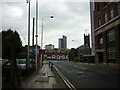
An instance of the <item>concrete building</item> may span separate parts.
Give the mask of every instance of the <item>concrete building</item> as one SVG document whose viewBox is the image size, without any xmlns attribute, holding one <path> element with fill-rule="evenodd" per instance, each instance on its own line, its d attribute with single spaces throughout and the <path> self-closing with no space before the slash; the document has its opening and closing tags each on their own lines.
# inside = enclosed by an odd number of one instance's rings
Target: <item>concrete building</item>
<svg viewBox="0 0 120 90">
<path fill-rule="evenodd" d="M 63 35 L 63 38 L 59 38 L 59 43 L 58 46 L 59 44 L 59 49 L 65 49 L 63 50 L 67 49 L 67 37 Z"/>
<path fill-rule="evenodd" d="M 108 64 L 109 63 L 116 63 L 120 64 L 120 1 L 118 2 L 94 2 L 94 26 L 95 42 L 95 57 L 96 63 L 104 63 Z"/>
<path fill-rule="evenodd" d="M 64 49 L 67 49 L 67 37 L 63 35 L 63 45 Z"/>
<path fill-rule="evenodd" d="M 59 49 L 63 49 L 64 48 L 63 45 L 63 39 L 61 38 L 59 38 Z"/>
<path fill-rule="evenodd" d="M 50 44 L 49 45 L 45 45 L 45 50 L 50 50 L 54 49 L 54 45 Z"/>
</svg>

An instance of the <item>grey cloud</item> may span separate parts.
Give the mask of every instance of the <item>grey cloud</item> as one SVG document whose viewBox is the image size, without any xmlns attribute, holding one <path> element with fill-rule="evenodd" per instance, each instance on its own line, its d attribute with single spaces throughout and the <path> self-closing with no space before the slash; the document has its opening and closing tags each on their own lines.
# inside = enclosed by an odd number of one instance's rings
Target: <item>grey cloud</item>
<svg viewBox="0 0 120 90">
<path fill-rule="evenodd" d="M 89 2 L 65 2 L 66 6 L 70 9 L 68 10 L 79 15 L 84 15 L 88 13 L 89 9 L 88 10 L 89 6 Z"/>
<path fill-rule="evenodd" d="M 44 3 L 40 2 L 39 5 L 39 26 L 38 30 L 39 36 L 38 38 L 40 39 L 41 27 L 41 20 L 43 16 L 47 16 L 54 15 L 54 19 L 46 18 L 44 21 L 44 32 L 45 36 L 44 39 L 46 43 L 56 44 L 55 46 L 57 47 L 58 38 L 62 37 L 62 35 L 66 35 L 68 38 L 69 46 L 71 42 L 71 39 L 74 39 L 81 40 L 81 44 L 82 43 L 82 39 L 81 39 L 80 35 L 84 33 L 84 29 L 86 25 L 87 26 L 89 27 L 89 7 L 87 3 L 77 2 L 48 2 Z M 16 30 L 17 30 L 21 37 L 24 44 L 28 44 L 24 42 L 28 41 L 27 40 L 27 35 L 28 32 L 27 28 L 28 18 L 28 4 L 24 1 L 25 2 L 17 3 L 13 2 L 3 3 L 3 5 L 2 7 L 4 11 L 2 13 L 2 18 L 3 16 L 2 22 L 3 28 L 6 29 L 10 28 Z M 18 17 L 12 17 L 12 13 L 10 14 L 9 15 L 11 7 L 15 7 L 20 8 L 23 12 L 22 16 Z M 32 35 L 32 21 L 33 15 L 35 18 L 35 2 L 32 2 L 31 5 L 31 37 Z M 24 40 L 24 36 L 25 38 L 26 40 Z M 40 42 L 40 41 L 41 40 L 37 41 Z M 71 47 L 70 45 L 69 47 Z"/>
</svg>

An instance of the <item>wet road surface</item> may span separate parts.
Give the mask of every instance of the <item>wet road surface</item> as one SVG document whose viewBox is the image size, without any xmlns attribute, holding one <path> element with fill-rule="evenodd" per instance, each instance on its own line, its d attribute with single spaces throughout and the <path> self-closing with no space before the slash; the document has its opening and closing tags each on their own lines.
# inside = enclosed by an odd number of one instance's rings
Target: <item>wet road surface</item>
<svg viewBox="0 0 120 90">
<path fill-rule="evenodd" d="M 80 64 L 72 62 L 66 61 L 60 61 L 58 62 L 54 62 L 54 64 L 62 73 L 76 88 L 120 88 L 120 70 L 111 69 L 96 67 L 94 65 Z"/>
</svg>

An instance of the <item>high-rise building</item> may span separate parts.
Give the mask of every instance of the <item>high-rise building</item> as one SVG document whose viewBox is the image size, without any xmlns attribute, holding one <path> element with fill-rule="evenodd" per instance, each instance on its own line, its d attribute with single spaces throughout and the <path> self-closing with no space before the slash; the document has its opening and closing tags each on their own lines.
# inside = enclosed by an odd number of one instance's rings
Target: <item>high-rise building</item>
<svg viewBox="0 0 120 90">
<path fill-rule="evenodd" d="M 63 35 L 63 38 L 59 38 L 59 49 L 65 49 L 63 50 L 67 49 L 67 37 Z"/>
<path fill-rule="evenodd" d="M 64 49 L 67 49 L 67 37 L 63 35 L 63 43 Z"/>
<path fill-rule="evenodd" d="M 107 63 L 105 64 L 112 63 L 119 63 L 120 65 L 120 1 L 118 2 L 94 2 L 94 26 L 95 42 L 95 59 L 97 63 Z"/>
<path fill-rule="evenodd" d="M 63 49 L 63 39 L 61 38 L 59 38 L 59 49 Z"/>
</svg>

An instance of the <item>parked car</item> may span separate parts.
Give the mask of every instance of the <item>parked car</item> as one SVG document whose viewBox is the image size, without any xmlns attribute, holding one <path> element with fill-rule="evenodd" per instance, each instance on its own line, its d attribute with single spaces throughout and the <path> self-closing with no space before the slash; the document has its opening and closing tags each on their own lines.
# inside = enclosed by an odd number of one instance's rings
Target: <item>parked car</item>
<svg viewBox="0 0 120 90">
<path fill-rule="evenodd" d="M 11 64 L 9 60 L 2 60 L 2 76 L 5 77 L 9 77 L 10 76 L 10 72 Z M 19 76 L 21 74 L 21 70 L 18 66 L 18 70 Z"/>
<path fill-rule="evenodd" d="M 2 59 L 2 73 L 3 77 L 5 74 L 6 76 L 8 72 L 9 73 L 10 69 L 10 65 L 9 60 L 5 59 Z M 8 75 L 9 75 L 10 74 L 8 74 Z"/>
<path fill-rule="evenodd" d="M 32 69 L 34 72 L 36 67 L 35 63 L 35 59 L 30 59 L 30 62 L 32 66 Z"/>
<path fill-rule="evenodd" d="M 16 59 L 17 61 L 17 65 L 20 70 L 21 70 L 22 74 L 25 74 L 27 71 L 28 73 L 32 71 L 33 67 L 32 63 L 29 61 L 27 61 L 27 69 L 26 66 L 26 59 Z"/>
<path fill-rule="evenodd" d="M 30 62 L 29 60 L 27 66 L 28 68 L 26 70 L 26 59 L 16 59 L 17 66 L 19 75 L 20 75 L 24 76 L 28 71 L 28 73 L 32 71 L 33 66 Z M 10 72 L 10 64 L 9 60 L 3 60 L 2 63 L 2 70 L 3 76 L 7 76 L 7 78 Z"/>
</svg>

